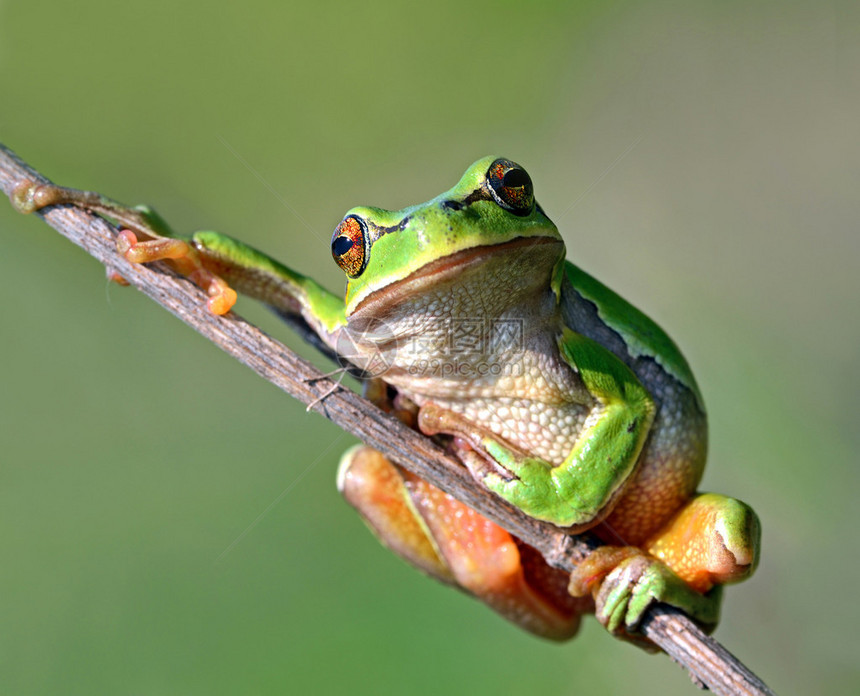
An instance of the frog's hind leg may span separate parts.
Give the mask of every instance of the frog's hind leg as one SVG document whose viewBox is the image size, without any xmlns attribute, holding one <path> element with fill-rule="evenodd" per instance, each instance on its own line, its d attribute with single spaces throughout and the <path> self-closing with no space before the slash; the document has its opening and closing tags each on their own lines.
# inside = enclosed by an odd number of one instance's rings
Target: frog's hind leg
<svg viewBox="0 0 860 696">
<path fill-rule="evenodd" d="M 515 539 L 508 533 L 473 510 L 425 481 L 394 465 L 378 452 L 366 446 L 358 446 L 345 453 L 339 470 L 338 487 L 348 501 L 355 507 L 382 542 L 402 557 L 425 572 L 447 583 L 456 585 L 479 598 L 500 614 L 531 632 L 551 639 L 564 640 L 576 634 L 581 613 L 592 609 L 591 599 L 575 599 L 567 593 L 567 574 L 548 566 L 538 552 Z"/>
<path fill-rule="evenodd" d="M 743 502 L 719 494 L 703 493 L 693 498 L 645 544 L 646 550 L 653 556 L 660 559 L 693 588 L 704 593 L 714 586 L 741 581 L 751 575 L 757 566 L 760 546 L 760 523 L 754 511 Z"/>
<path fill-rule="evenodd" d="M 610 631 L 632 639 L 641 618 L 652 602 L 659 601 L 680 608 L 706 628 L 713 629 L 718 621 L 723 585 L 741 580 L 751 575 L 757 565 L 760 541 L 760 524 L 753 510 L 740 501 L 715 494 L 700 494 L 691 500 L 640 548 L 632 546 L 603 546 L 592 552 L 571 575 L 570 592 L 576 596 L 593 595 L 596 605 L 596 616 Z"/>
<path fill-rule="evenodd" d="M 153 239 L 157 237 L 173 237 L 174 234 L 164 219 L 155 211 L 145 206 L 130 207 L 95 192 L 81 190 L 27 180 L 18 184 L 13 191 L 11 199 L 14 206 L 20 213 L 31 213 L 53 205 L 70 205 L 87 210 L 116 222 L 118 226 L 134 231 L 138 237 L 145 239 Z"/>
<path fill-rule="evenodd" d="M 26 180 L 15 187 L 12 196 L 13 205 L 22 213 L 34 212 L 49 206 L 62 205 L 72 205 L 96 214 L 116 224 L 120 229 L 117 239 L 117 249 L 131 263 L 144 263 L 165 260 L 178 272 L 188 277 L 208 294 L 207 306 L 214 314 L 224 314 L 232 308 L 237 298 L 236 292 L 222 279 L 207 267 L 205 260 L 189 242 L 175 237 L 167 222 L 155 211 L 145 206 L 130 207 L 97 193 Z M 123 278 L 111 270 L 108 278 L 122 284 L 127 284 Z"/>
<path fill-rule="evenodd" d="M 13 205 L 22 213 L 30 213 L 54 205 L 71 205 L 94 213 L 116 224 L 121 229 L 117 241 L 118 250 L 131 262 L 142 263 L 160 260 L 180 260 L 192 253 L 187 241 L 176 238 L 166 221 L 155 211 L 145 206 L 130 207 L 95 192 L 81 190 L 26 180 L 15 187 L 12 196 Z"/>
</svg>

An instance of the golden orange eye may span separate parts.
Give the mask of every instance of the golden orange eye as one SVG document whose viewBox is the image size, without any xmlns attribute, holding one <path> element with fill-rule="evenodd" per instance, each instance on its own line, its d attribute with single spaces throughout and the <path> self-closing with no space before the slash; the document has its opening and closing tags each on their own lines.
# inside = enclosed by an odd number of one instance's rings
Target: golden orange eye
<svg viewBox="0 0 860 696">
<path fill-rule="evenodd" d="M 360 275 L 366 266 L 369 254 L 368 241 L 365 223 L 359 218 L 354 216 L 348 216 L 337 226 L 332 236 L 331 245 L 332 255 L 336 263 L 351 279 Z"/>
<path fill-rule="evenodd" d="M 506 210 L 520 216 L 525 216 L 531 213 L 534 207 L 534 195 L 532 182 L 527 172 L 517 164 L 507 159 L 497 159 L 490 166 L 487 173 L 487 181 L 489 190 L 497 204 Z"/>
</svg>

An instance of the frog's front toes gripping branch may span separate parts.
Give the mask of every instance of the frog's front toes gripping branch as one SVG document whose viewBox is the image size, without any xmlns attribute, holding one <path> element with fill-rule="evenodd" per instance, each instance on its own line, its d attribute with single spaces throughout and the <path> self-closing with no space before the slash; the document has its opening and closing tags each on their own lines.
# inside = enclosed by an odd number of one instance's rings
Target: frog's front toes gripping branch
<svg viewBox="0 0 860 696">
<path fill-rule="evenodd" d="M 117 238 L 117 250 L 131 263 L 145 263 L 162 260 L 166 261 L 176 270 L 199 286 L 208 296 L 206 308 L 215 315 L 224 315 L 233 307 L 237 300 L 237 293 L 227 282 L 206 267 L 196 249 L 186 241 L 174 238 L 160 237 L 138 242 L 136 235 L 131 230 L 121 229 Z"/>
<path fill-rule="evenodd" d="M 35 182 L 28 179 L 18 184 L 10 197 L 14 207 L 21 213 L 31 213 L 53 205 L 72 205 L 92 212 L 117 224 L 120 229 L 117 239 L 117 250 L 131 263 L 146 263 L 164 260 L 178 272 L 198 285 L 208 296 L 207 307 L 212 314 L 221 315 L 226 314 L 236 302 L 237 294 L 224 280 L 205 265 L 204 259 L 193 244 L 171 236 L 167 225 L 155 212 L 144 207 L 130 208 L 96 193 Z M 126 285 L 125 279 L 115 272 L 109 270 L 108 277 L 113 281 Z"/>
</svg>

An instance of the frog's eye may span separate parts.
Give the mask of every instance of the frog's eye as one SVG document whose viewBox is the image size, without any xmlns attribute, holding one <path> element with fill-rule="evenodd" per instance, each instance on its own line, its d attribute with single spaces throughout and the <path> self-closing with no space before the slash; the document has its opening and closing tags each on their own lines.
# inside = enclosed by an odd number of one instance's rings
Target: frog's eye
<svg viewBox="0 0 860 696">
<path fill-rule="evenodd" d="M 365 224 L 360 218 L 353 216 L 348 216 L 340 223 L 334 231 L 331 242 L 332 256 L 340 268 L 351 278 L 355 278 L 363 272 L 368 260 L 368 237 Z"/>
<path fill-rule="evenodd" d="M 534 195 L 532 182 L 527 172 L 517 164 L 507 159 L 497 159 L 490 166 L 487 173 L 487 181 L 489 190 L 496 203 L 506 210 L 520 216 L 525 216 L 531 213 L 534 207 Z"/>
</svg>

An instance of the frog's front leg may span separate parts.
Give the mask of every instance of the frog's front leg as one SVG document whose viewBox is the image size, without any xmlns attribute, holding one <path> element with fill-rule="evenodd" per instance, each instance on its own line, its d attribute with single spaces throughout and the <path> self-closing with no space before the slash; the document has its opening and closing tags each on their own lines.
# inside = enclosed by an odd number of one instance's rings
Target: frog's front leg
<svg viewBox="0 0 860 696">
<path fill-rule="evenodd" d="M 420 427 L 425 434 L 447 433 L 456 437 L 463 455 L 462 459 L 480 482 L 530 516 L 573 530 L 589 527 L 607 514 L 622 492 L 636 465 L 654 416 L 654 404 L 649 394 L 630 369 L 609 351 L 593 341 L 566 329 L 558 342 L 561 357 L 574 368 L 596 402 L 565 461 L 552 463 L 519 451 L 482 426 L 431 403 L 423 407 L 419 417 Z M 470 450 L 484 458 L 490 465 L 480 465 Z"/>
<path fill-rule="evenodd" d="M 752 509 L 741 501 L 714 494 L 701 494 L 691 500 L 641 548 L 605 546 L 596 550 L 571 574 L 570 593 L 581 598 L 591 594 L 595 600 L 597 618 L 612 632 L 628 636 L 633 635 L 645 611 L 656 601 L 678 607 L 708 630 L 717 625 L 723 585 L 750 577 L 758 562 L 760 539 L 760 523 Z"/>
<path fill-rule="evenodd" d="M 369 447 L 361 445 L 349 450 L 342 459 L 338 476 L 338 488 L 385 545 L 412 564 L 432 576 L 461 588 L 480 599 L 506 618 L 535 634 L 558 640 L 569 638 L 577 632 L 581 612 L 591 611 L 593 605 L 591 597 L 575 599 L 566 592 L 567 574 L 548 566 L 538 552 L 514 539 L 511 535 L 470 508 L 421 479 L 392 464 L 381 454 Z"/>
<path fill-rule="evenodd" d="M 129 207 L 96 193 L 29 181 L 24 181 L 13 191 L 12 202 L 20 212 L 29 213 L 49 206 L 67 204 L 88 210 L 117 224 L 121 230 L 117 239 L 118 250 L 132 263 L 145 263 L 162 260 L 200 286 L 208 294 L 207 307 L 215 314 L 227 313 L 236 301 L 237 291 L 259 300 L 284 313 L 302 315 L 325 341 L 345 322 L 343 299 L 321 288 L 315 281 L 295 272 L 254 248 L 227 236 L 211 231 L 196 232 L 190 239 L 177 238 L 166 222 L 153 210 L 144 206 Z"/>
</svg>

